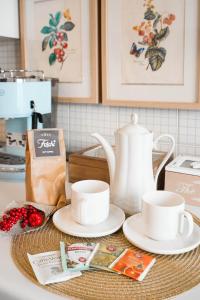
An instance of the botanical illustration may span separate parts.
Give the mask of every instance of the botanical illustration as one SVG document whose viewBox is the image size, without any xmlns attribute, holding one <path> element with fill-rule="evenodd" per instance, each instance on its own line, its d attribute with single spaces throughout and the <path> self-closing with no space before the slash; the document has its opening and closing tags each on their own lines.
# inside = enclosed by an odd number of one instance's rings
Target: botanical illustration
<svg viewBox="0 0 200 300">
<path fill-rule="evenodd" d="M 119 28 L 118 39 L 120 42 L 121 69 L 120 80 L 122 84 L 149 85 L 183 85 L 184 81 L 184 68 L 185 46 L 185 24 L 186 0 L 172 0 L 120 0 L 120 11 L 117 17 L 121 19 Z M 116 43 L 117 41 L 117 33 L 116 35 Z"/>
<path fill-rule="evenodd" d="M 164 63 L 166 58 L 167 52 L 167 48 L 162 46 L 162 42 L 167 39 L 170 33 L 171 28 L 176 19 L 176 15 L 172 12 L 168 13 L 160 13 L 156 8 L 154 4 L 154 0 L 145 0 L 143 5 L 144 7 L 144 17 L 140 24 L 132 26 L 132 29 L 137 32 L 138 37 L 139 37 L 138 41 L 133 41 L 130 51 L 130 54 L 135 56 L 137 59 L 140 55 L 144 55 L 144 57 L 148 62 L 146 67 L 146 71 L 150 67 L 152 71 L 156 71 L 160 69 Z"/>
<path fill-rule="evenodd" d="M 56 62 L 60 64 L 62 69 L 64 63 L 68 57 L 69 55 L 68 50 L 67 52 L 69 42 L 68 33 L 68 32 L 73 30 L 75 26 L 75 25 L 72 21 L 71 15 L 69 9 L 65 9 L 64 12 L 60 11 L 58 11 L 54 14 L 50 13 L 49 16 L 49 24 L 41 28 L 41 33 L 45 35 L 44 39 L 43 37 L 41 48 L 42 46 L 42 51 L 45 51 L 48 47 L 52 50 L 49 55 L 49 65 L 51 66 Z"/>
<path fill-rule="evenodd" d="M 43 70 L 46 77 L 54 78 L 58 79 L 60 83 L 79 83 L 83 81 L 82 58 L 82 39 L 83 25 L 81 0 L 31 0 L 26 2 L 26 8 L 28 17 L 29 31 L 28 35 L 30 39 L 29 46 L 30 59 L 31 63 L 30 67 L 34 69 Z"/>
</svg>

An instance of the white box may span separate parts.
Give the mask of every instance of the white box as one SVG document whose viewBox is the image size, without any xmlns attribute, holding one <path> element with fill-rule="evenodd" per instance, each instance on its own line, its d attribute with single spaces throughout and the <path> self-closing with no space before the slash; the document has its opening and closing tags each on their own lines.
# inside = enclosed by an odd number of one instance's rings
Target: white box
<svg viewBox="0 0 200 300">
<path fill-rule="evenodd" d="M 196 206 L 200 206 L 200 157 L 186 156 L 178 156 L 170 163 L 166 166 L 165 171 L 165 190 L 176 192 L 184 197 L 187 204 Z"/>
</svg>

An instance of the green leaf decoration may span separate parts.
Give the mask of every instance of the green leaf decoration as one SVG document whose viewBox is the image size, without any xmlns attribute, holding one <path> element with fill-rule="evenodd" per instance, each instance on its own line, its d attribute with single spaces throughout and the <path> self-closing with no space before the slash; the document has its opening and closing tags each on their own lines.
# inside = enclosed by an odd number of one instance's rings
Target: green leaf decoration
<svg viewBox="0 0 200 300">
<path fill-rule="evenodd" d="M 170 31 L 168 26 L 162 29 L 156 34 L 154 38 L 157 40 L 161 41 L 162 40 L 166 39 L 166 38 L 169 34 Z"/>
<path fill-rule="evenodd" d="M 64 41 L 68 41 L 68 36 L 66 32 L 63 32 L 63 39 Z"/>
<path fill-rule="evenodd" d="M 48 34 L 54 31 L 55 31 L 55 29 L 51 27 L 45 26 L 41 29 L 41 33 L 46 34 Z"/>
<path fill-rule="evenodd" d="M 155 30 L 159 22 L 160 22 L 161 16 L 159 13 L 153 23 L 153 26 L 154 30 Z"/>
<path fill-rule="evenodd" d="M 164 61 L 162 57 L 158 55 L 156 56 L 150 57 L 149 59 L 149 63 L 151 67 L 152 71 L 156 71 L 160 69 Z"/>
<path fill-rule="evenodd" d="M 53 45 L 54 39 L 50 38 L 49 41 L 49 47 L 52 48 L 53 48 Z"/>
<path fill-rule="evenodd" d="M 53 32 L 50 36 L 49 43 L 49 47 L 52 48 L 53 48 L 54 45 L 53 44 L 56 39 L 56 34 L 54 33 Z"/>
<path fill-rule="evenodd" d="M 158 48 L 159 47 L 150 47 L 146 50 L 145 57 L 146 58 L 150 58 L 154 56 L 160 56 L 164 61 L 165 59 L 166 53 L 166 49 L 162 47 Z"/>
<path fill-rule="evenodd" d="M 58 23 L 59 24 L 61 17 L 61 12 L 60 11 L 56 13 L 54 18 L 53 14 L 49 14 L 50 18 L 49 21 L 49 25 L 53 27 L 57 27 Z"/>
<path fill-rule="evenodd" d="M 56 59 L 56 54 L 55 53 L 51 53 L 49 56 L 49 64 L 52 65 L 55 63 Z"/>
<path fill-rule="evenodd" d="M 56 20 L 54 19 L 56 18 L 51 17 L 49 20 L 49 25 L 53 27 L 56 27 L 58 25 Z"/>
<path fill-rule="evenodd" d="M 42 51 L 44 51 L 47 47 L 50 36 L 47 36 L 43 39 L 42 44 Z"/>
<path fill-rule="evenodd" d="M 151 67 L 152 71 L 157 71 L 162 65 L 165 60 L 166 54 L 166 49 L 162 47 L 158 48 L 159 47 L 149 47 L 146 52 L 145 54 L 145 58 L 149 58 L 149 63 Z"/>
<path fill-rule="evenodd" d="M 154 13 L 150 8 L 148 9 L 147 10 L 144 15 L 144 19 L 149 20 L 154 20 L 156 17 L 156 13 Z"/>
<path fill-rule="evenodd" d="M 57 23 L 56 27 L 59 23 L 61 18 L 61 13 L 59 10 L 58 13 L 57 11 L 55 15 L 55 19 Z"/>
<path fill-rule="evenodd" d="M 65 22 L 62 26 L 61 24 L 60 29 L 67 31 L 69 31 L 74 30 L 72 29 L 76 26 L 75 25 L 73 22 L 69 21 Z"/>
</svg>

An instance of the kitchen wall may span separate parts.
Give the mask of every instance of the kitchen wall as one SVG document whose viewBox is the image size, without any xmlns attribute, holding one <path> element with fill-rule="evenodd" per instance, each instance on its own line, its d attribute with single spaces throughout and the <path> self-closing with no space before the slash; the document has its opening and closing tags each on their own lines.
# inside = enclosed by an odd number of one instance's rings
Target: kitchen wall
<svg viewBox="0 0 200 300">
<path fill-rule="evenodd" d="M 19 40 L 14 39 L 10 38 L 0 38 L 0 68 L 4 69 L 8 69 L 19 68 L 20 64 L 20 55 Z"/>
<path fill-rule="evenodd" d="M 14 39 L 8 38 L 1 38 L 0 36 L 0 68 L 5 69 L 12 69 L 19 68 L 20 64 L 20 54 L 19 41 Z M 0 119 L 0 140 L 4 140 L 5 138 L 4 125 L 4 121 Z"/>
<path fill-rule="evenodd" d="M 87 147 L 96 142 L 91 136 L 90 138 L 90 133 L 97 132 L 101 134 L 111 142 L 114 143 L 114 138 L 113 134 L 116 129 L 126 124 L 130 119 L 133 112 L 139 113 L 139 123 L 153 131 L 156 137 L 160 134 L 172 134 L 176 140 L 176 154 L 200 155 L 200 111 L 188 110 L 147 109 L 118 107 L 111 107 L 98 105 L 59 104 L 54 106 L 56 121 L 57 126 L 65 128 L 65 135 L 66 143 L 70 151 L 75 151 Z M 161 145 L 160 149 L 165 151 L 168 147 L 168 142 L 166 139 Z"/>
<path fill-rule="evenodd" d="M 56 127 L 64 128 L 66 145 L 68 151 L 76 151 L 95 144 L 97 142 L 89 135 L 93 132 L 97 132 L 101 134 L 105 137 L 112 143 L 114 142 L 114 138 L 113 134 L 115 130 L 129 122 L 131 115 L 134 112 L 138 113 L 139 117 L 139 123 L 153 131 L 156 137 L 160 134 L 168 133 L 173 135 L 176 140 L 176 154 L 200 155 L 200 111 L 188 110 L 168 110 L 136 108 L 112 107 L 99 105 L 75 104 L 53 104 L 53 121 Z M 5 69 L 18 67 L 20 62 L 19 59 L 19 43 L 17 40 L 7 39 L 0 39 L 0 67 Z M 169 146 L 167 140 L 164 140 L 159 149 L 166 150 Z M 3 126 L 0 126 L 0 138 L 3 137 L 4 131 Z"/>
</svg>

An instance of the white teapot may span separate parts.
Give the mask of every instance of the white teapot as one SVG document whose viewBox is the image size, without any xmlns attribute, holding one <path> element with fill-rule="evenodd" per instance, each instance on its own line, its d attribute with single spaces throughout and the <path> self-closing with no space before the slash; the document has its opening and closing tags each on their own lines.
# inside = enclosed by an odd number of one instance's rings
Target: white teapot
<svg viewBox="0 0 200 300">
<path fill-rule="evenodd" d="M 161 135 L 153 142 L 153 133 L 138 124 L 138 118 L 137 114 L 133 114 L 131 123 L 119 129 L 115 133 L 115 152 L 106 140 L 102 136 L 97 133 L 93 133 L 92 136 L 96 138 L 100 143 L 105 151 L 108 162 L 110 179 L 111 198 L 111 202 L 122 208 L 126 213 L 131 214 L 136 213 L 141 211 L 142 197 L 144 193 L 156 190 L 158 176 L 161 170 L 173 152 L 175 147 L 175 141 L 172 135 L 165 134 Z M 171 148 L 160 165 L 154 178 L 153 172 L 152 153 L 153 148 L 156 149 L 157 142 L 164 137 L 168 137 L 172 143 Z"/>
</svg>

